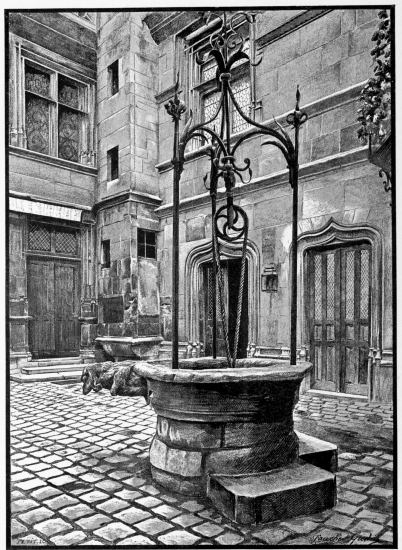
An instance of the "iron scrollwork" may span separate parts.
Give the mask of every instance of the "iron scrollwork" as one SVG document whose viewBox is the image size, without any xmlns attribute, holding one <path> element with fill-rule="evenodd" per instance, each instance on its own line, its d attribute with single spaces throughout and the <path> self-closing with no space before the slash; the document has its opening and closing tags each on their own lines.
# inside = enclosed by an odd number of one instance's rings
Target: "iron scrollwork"
<svg viewBox="0 0 402 550">
<path fill-rule="evenodd" d="M 286 160 L 289 170 L 289 181 L 293 191 L 294 212 L 293 217 L 293 253 L 295 254 L 297 241 L 297 210 L 298 156 L 298 140 L 299 128 L 307 119 L 307 114 L 300 109 L 300 92 L 298 86 L 296 93 L 296 105 L 294 111 L 288 115 L 286 121 L 295 131 L 294 143 L 286 131 L 275 119 L 275 127 L 261 124 L 243 111 L 237 100 L 233 85 L 233 68 L 240 62 L 246 62 L 253 66 L 259 65 L 261 58 L 256 62 L 254 45 L 251 49 L 252 57 L 244 51 L 245 38 L 237 31 L 241 22 L 246 22 L 251 26 L 255 24 L 256 14 L 237 12 L 228 19 L 225 12 L 221 15 L 214 14 L 219 20 L 219 28 L 210 35 L 210 48 L 204 56 L 196 55 L 197 64 L 204 64 L 212 61 L 216 62 L 215 82 L 217 98 L 214 102 L 215 108 L 210 117 L 204 122 L 193 124 L 193 114 L 191 109 L 186 123 L 179 137 L 175 140 L 174 155 L 172 161 L 174 168 L 174 189 L 173 216 L 179 216 L 179 196 L 178 189 L 180 178 L 184 165 L 184 155 L 187 144 L 194 139 L 201 140 L 202 145 L 207 145 L 207 152 L 211 161 L 210 173 L 204 179 L 205 186 L 210 190 L 213 218 L 213 250 L 219 289 L 221 289 L 219 240 L 230 242 L 243 240 L 243 261 L 246 254 L 248 221 L 247 214 L 241 207 L 234 204 L 234 189 L 238 180 L 242 184 L 251 182 L 252 176 L 251 162 L 249 158 L 238 160 L 237 155 L 243 143 L 256 136 L 265 136 L 269 138 L 263 145 L 272 145 L 280 150 Z M 179 79 L 177 79 L 174 97 L 164 106 L 175 122 L 175 137 L 178 132 L 178 123 L 182 114 L 186 112 L 186 106 L 179 98 Z M 235 346 L 233 350 L 227 349 L 228 365 L 234 366 L 237 352 L 238 326 L 240 321 L 242 289 L 240 287 L 236 331 Z M 216 210 L 217 191 L 219 180 L 223 180 L 225 188 L 226 204 Z M 235 138 L 233 134 L 233 118 L 232 113 L 245 122 L 247 129 Z M 295 324 L 291 330 L 291 361 L 296 361 Z M 296 295 L 292 291 L 292 317 L 296 311 Z M 173 330 L 173 349 L 178 346 L 178 334 Z M 206 25 L 212 17 L 211 12 L 201 15 Z M 173 265 L 173 279 L 178 281 L 178 265 Z M 292 285 L 295 289 L 297 274 L 294 270 L 292 274 Z M 173 248 L 179 247 L 178 234 L 173 240 Z M 173 352 L 173 368 L 177 368 L 175 361 L 175 352 Z M 217 122 L 220 130 L 214 129 Z M 222 318 L 225 313 L 221 307 Z M 244 283 L 244 271 L 241 278 Z"/>
</svg>

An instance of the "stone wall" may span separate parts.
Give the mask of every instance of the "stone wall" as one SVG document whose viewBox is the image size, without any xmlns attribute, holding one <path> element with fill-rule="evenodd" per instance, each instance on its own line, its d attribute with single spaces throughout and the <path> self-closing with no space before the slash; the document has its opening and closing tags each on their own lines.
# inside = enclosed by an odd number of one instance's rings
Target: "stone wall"
<svg viewBox="0 0 402 550">
<path fill-rule="evenodd" d="M 97 224 L 98 292 L 99 311 L 98 336 L 153 336 L 160 335 L 158 265 L 157 260 L 137 257 L 137 228 L 155 231 L 159 230 L 159 220 L 153 211 L 160 202 L 157 172 L 154 167 L 157 161 L 157 112 L 155 96 L 158 90 L 157 67 L 157 49 L 143 20 L 145 13 L 116 12 L 98 14 L 98 147 L 99 173 L 96 197 Z M 119 177 L 108 182 L 107 159 L 107 150 L 119 146 Z M 117 93 L 111 97 L 108 88 L 108 67 L 118 59 L 119 85 Z M 101 240 L 110 240 L 110 268 L 101 267 Z"/>
</svg>

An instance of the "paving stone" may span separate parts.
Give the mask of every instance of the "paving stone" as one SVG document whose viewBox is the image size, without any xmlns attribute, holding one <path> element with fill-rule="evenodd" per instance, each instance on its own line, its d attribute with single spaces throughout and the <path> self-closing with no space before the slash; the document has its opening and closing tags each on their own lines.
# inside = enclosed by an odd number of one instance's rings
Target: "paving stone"
<svg viewBox="0 0 402 550">
<path fill-rule="evenodd" d="M 94 485 L 98 488 L 106 491 L 110 493 L 122 488 L 122 484 L 112 480 L 104 479 L 104 480 L 97 483 Z"/>
<path fill-rule="evenodd" d="M 367 485 L 362 483 L 357 483 L 354 481 L 348 479 L 343 483 L 342 488 L 344 490 L 350 490 L 356 492 L 363 492 L 367 487 Z"/>
<path fill-rule="evenodd" d="M 81 528 L 89 531 L 93 531 L 113 521 L 112 518 L 102 514 L 95 514 L 95 515 L 77 520 L 76 522 Z"/>
<path fill-rule="evenodd" d="M 142 479 L 143 478 L 132 477 L 131 478 L 123 480 L 123 483 L 130 486 L 135 488 L 140 487 L 146 483 L 146 480 Z"/>
<path fill-rule="evenodd" d="M 74 506 L 71 506 L 60 510 L 60 514 L 61 514 L 66 517 L 70 520 L 75 520 L 78 518 L 84 517 L 84 516 L 88 515 L 93 512 L 93 509 L 88 506 L 84 504 L 81 503 Z"/>
<path fill-rule="evenodd" d="M 39 506 L 39 503 L 31 499 L 21 499 L 19 500 L 14 500 L 11 504 L 11 512 L 13 513 L 24 512 Z"/>
<path fill-rule="evenodd" d="M 269 545 L 276 545 L 285 539 L 291 534 L 288 530 L 277 528 L 269 527 L 253 533 L 253 537 L 258 539 Z"/>
<path fill-rule="evenodd" d="M 67 495 L 62 494 L 62 495 L 56 497 L 52 499 L 44 501 L 43 504 L 44 504 L 53 510 L 57 510 L 66 506 L 71 505 L 78 502 L 78 500 Z"/>
<path fill-rule="evenodd" d="M 39 507 L 32 510 L 23 514 L 19 515 L 19 519 L 25 523 L 31 525 L 33 525 L 39 522 L 49 518 L 55 515 L 53 511 L 43 507 Z"/>
<path fill-rule="evenodd" d="M 353 516 L 361 509 L 361 506 L 357 506 L 350 504 L 346 502 L 340 502 L 332 509 L 335 511 L 347 514 Z"/>
<path fill-rule="evenodd" d="M 22 471 L 11 475 L 11 480 L 13 483 L 30 479 L 32 479 L 35 477 L 32 473 L 24 471 Z"/>
<path fill-rule="evenodd" d="M 383 530 L 383 526 L 368 521 L 362 520 L 350 528 L 350 530 L 362 536 L 375 537 Z"/>
<path fill-rule="evenodd" d="M 143 497 L 141 498 L 136 500 L 136 503 L 140 504 L 145 507 L 150 508 L 152 508 L 162 504 L 162 500 L 152 497 Z"/>
<path fill-rule="evenodd" d="M 152 510 L 154 514 L 155 513 L 164 517 L 168 519 L 170 519 L 178 515 L 180 515 L 181 512 L 175 508 L 172 507 L 165 504 L 162 505 L 157 507 Z"/>
<path fill-rule="evenodd" d="M 49 479 L 49 483 L 53 484 L 59 487 L 61 487 L 68 484 L 73 482 L 77 480 L 76 479 L 68 475 L 64 475 L 57 477 Z"/>
<path fill-rule="evenodd" d="M 353 504 L 360 504 L 367 500 L 367 496 L 352 492 L 353 491 L 344 491 L 339 497 L 340 499 L 345 500 L 352 503 Z"/>
<path fill-rule="evenodd" d="M 364 508 L 355 516 L 359 519 L 365 519 L 384 525 L 386 524 L 387 516 L 386 514 L 382 514 L 382 513 L 375 510 L 371 510 Z"/>
<path fill-rule="evenodd" d="M 127 490 L 129 489 L 124 489 L 114 494 L 116 495 L 113 496 L 120 498 L 129 502 L 133 502 L 137 498 L 141 497 L 141 493 L 137 491 Z"/>
<path fill-rule="evenodd" d="M 68 468 L 67 469 L 66 467 L 65 472 L 72 475 L 79 475 L 83 473 L 87 472 L 87 469 L 83 467 L 79 466 L 73 466 Z"/>
<path fill-rule="evenodd" d="M 83 532 L 79 531 L 74 531 L 72 532 L 67 534 L 54 537 L 50 539 L 55 545 L 60 546 L 78 544 L 87 538 L 86 537 L 86 536 Z"/>
<path fill-rule="evenodd" d="M 114 479 L 116 479 L 118 480 L 127 478 L 131 476 L 131 473 L 126 471 L 121 470 L 117 470 L 109 473 L 108 476 Z"/>
<path fill-rule="evenodd" d="M 156 518 L 151 518 L 135 525 L 135 528 L 140 530 L 151 536 L 158 534 L 171 528 L 172 525 L 164 521 L 160 520 Z"/>
<path fill-rule="evenodd" d="M 130 537 L 121 541 L 116 544 L 119 545 L 123 545 L 128 546 L 139 547 L 151 545 L 155 545 L 157 544 L 145 536 L 139 535 L 135 535 L 137 536 Z"/>
<path fill-rule="evenodd" d="M 62 519 L 57 518 L 55 519 L 50 519 L 36 525 L 35 529 L 40 532 L 47 536 L 48 536 L 72 529 L 72 527 Z"/>
<path fill-rule="evenodd" d="M 345 530 L 352 524 L 354 520 L 355 519 L 343 514 L 336 513 L 332 515 L 326 520 L 325 525 L 331 527 L 336 527 Z"/>
<path fill-rule="evenodd" d="M 130 535 L 134 535 L 135 531 L 126 525 L 122 523 L 118 522 L 114 522 L 107 525 L 93 532 L 93 534 L 106 540 L 111 542 L 128 537 Z"/>
<path fill-rule="evenodd" d="M 16 520 L 12 518 L 11 523 L 11 535 L 13 536 L 17 536 L 23 533 L 27 532 L 27 528 L 22 524 Z"/>
<path fill-rule="evenodd" d="M 387 531 L 380 536 L 379 535 L 379 540 L 384 542 L 392 544 L 393 542 L 393 533 L 390 529 L 389 531 Z"/>
<path fill-rule="evenodd" d="M 153 496 L 161 494 L 160 493 L 160 492 L 157 488 L 152 485 L 143 485 L 141 488 L 142 491 L 147 493 Z"/>
<path fill-rule="evenodd" d="M 352 463 L 347 466 L 346 465 L 346 469 L 354 471 L 361 473 L 366 473 L 370 471 L 372 471 L 373 467 L 371 466 L 358 463 L 354 464 Z"/>
<path fill-rule="evenodd" d="M 393 494 L 393 490 L 391 489 L 387 489 L 382 487 L 376 486 L 374 486 L 369 489 L 367 493 L 372 496 L 382 497 L 387 499 L 391 498 Z"/>
<path fill-rule="evenodd" d="M 45 485 L 45 481 L 41 479 L 35 478 L 27 481 L 22 481 L 14 484 L 15 487 L 20 489 L 24 491 L 31 491 L 31 490 Z"/>
<path fill-rule="evenodd" d="M 205 507 L 201 504 L 196 501 L 192 500 L 191 501 L 187 501 L 181 504 L 181 507 L 191 512 L 197 512 L 204 509 Z"/>
<path fill-rule="evenodd" d="M 118 513 L 114 514 L 114 517 L 129 524 L 133 524 L 144 520 L 150 517 L 151 515 L 150 513 L 134 506 L 129 508 L 122 511 Z"/>
<path fill-rule="evenodd" d="M 232 532 L 226 532 L 216 538 L 216 541 L 221 545 L 227 545 L 227 546 L 240 544 L 244 539 L 243 537 L 236 533 Z"/>
<path fill-rule="evenodd" d="M 172 519 L 173 522 L 182 526 L 183 527 L 188 527 L 196 524 L 202 522 L 202 519 L 192 514 L 182 514 Z"/>
<path fill-rule="evenodd" d="M 194 526 L 192 529 L 203 536 L 208 537 L 214 537 L 222 533 L 223 529 L 222 527 L 213 523 L 208 522 L 200 525 Z"/>
<path fill-rule="evenodd" d="M 80 474 L 80 479 L 89 483 L 94 483 L 98 482 L 103 479 L 104 479 L 104 475 L 91 472 L 92 473 L 88 473 L 81 475 Z"/>
<path fill-rule="evenodd" d="M 108 494 L 100 491 L 95 490 L 89 493 L 83 494 L 80 498 L 86 502 L 90 503 L 102 501 L 108 498 Z"/>
<path fill-rule="evenodd" d="M 129 506 L 128 502 L 120 499 L 114 498 L 111 499 L 106 501 L 100 504 L 97 504 L 96 507 L 107 513 L 111 513 L 116 512 L 125 508 Z"/>
<path fill-rule="evenodd" d="M 194 545 L 200 538 L 184 530 L 176 530 L 160 536 L 157 538 L 160 542 L 166 545 L 174 545 L 179 546 Z"/>
<path fill-rule="evenodd" d="M 281 527 L 283 527 L 292 531 L 299 534 L 306 534 L 312 531 L 320 525 L 320 524 L 310 520 L 294 518 L 281 523 Z"/>
</svg>

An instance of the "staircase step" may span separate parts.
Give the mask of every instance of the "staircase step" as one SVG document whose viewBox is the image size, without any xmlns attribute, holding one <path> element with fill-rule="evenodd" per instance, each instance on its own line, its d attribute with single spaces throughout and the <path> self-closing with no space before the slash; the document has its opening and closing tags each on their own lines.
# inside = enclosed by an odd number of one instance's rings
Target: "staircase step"
<svg viewBox="0 0 402 550">
<path fill-rule="evenodd" d="M 52 366 L 68 364 L 68 365 L 75 364 L 81 364 L 83 359 L 79 356 L 74 356 L 72 357 L 49 358 L 47 359 L 39 359 L 29 362 L 28 366 L 43 367 L 48 366 Z"/>
<path fill-rule="evenodd" d="M 62 372 L 39 374 L 11 374 L 9 378 L 13 381 L 24 383 L 43 382 L 54 382 L 75 383 L 79 382 L 81 378 L 82 370 L 76 370 L 63 373 Z"/>
<path fill-rule="evenodd" d="M 335 505 L 336 501 L 336 486 L 335 475 L 325 470 L 301 461 L 264 473 L 236 476 L 211 474 L 209 482 L 208 495 L 217 509 L 225 516 L 234 521 L 241 524 L 256 524 L 281 520 L 301 515 L 309 515 L 322 511 Z"/>
<path fill-rule="evenodd" d="M 330 472 L 336 472 L 338 469 L 338 450 L 337 445 L 297 431 L 295 432 L 299 439 L 299 458 L 313 465 L 324 469 Z"/>
<path fill-rule="evenodd" d="M 61 365 L 45 366 L 25 366 L 21 368 L 22 373 L 25 374 L 31 375 L 44 374 L 57 373 L 61 372 L 65 373 L 79 370 L 81 368 L 81 372 L 85 365 L 83 364 L 59 364 Z"/>
</svg>

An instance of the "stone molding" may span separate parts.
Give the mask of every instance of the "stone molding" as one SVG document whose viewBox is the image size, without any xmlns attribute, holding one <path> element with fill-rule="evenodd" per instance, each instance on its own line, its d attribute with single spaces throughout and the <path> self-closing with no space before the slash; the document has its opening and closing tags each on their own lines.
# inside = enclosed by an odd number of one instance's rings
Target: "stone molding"
<svg viewBox="0 0 402 550">
<path fill-rule="evenodd" d="M 208 239 L 203 242 L 192 249 L 186 258 L 184 272 L 184 304 L 185 330 L 186 338 L 192 342 L 196 342 L 200 341 L 199 327 L 200 311 L 199 294 L 202 283 L 201 276 L 201 268 L 202 264 L 212 261 L 211 241 Z M 249 321 L 248 332 L 248 341 L 257 344 L 259 335 L 260 309 L 260 255 L 257 245 L 249 239 L 248 241 L 246 255 L 248 262 L 248 317 Z M 221 258 L 227 260 L 241 257 L 241 244 L 227 244 L 221 245 Z"/>
<path fill-rule="evenodd" d="M 137 191 L 125 191 L 125 192 L 103 198 L 94 204 L 93 209 L 94 212 L 97 213 L 105 208 L 107 208 L 121 204 L 127 202 L 137 202 L 143 204 L 147 204 L 154 207 L 159 206 L 162 201 L 160 197 L 146 193 L 141 192 Z"/>
<path fill-rule="evenodd" d="M 355 164 L 367 161 L 367 155 L 368 147 L 364 146 L 349 151 L 340 153 L 301 165 L 299 169 L 299 182 L 301 182 L 304 178 L 314 176 Z M 289 185 L 289 174 L 287 169 L 252 179 L 250 183 L 244 184 L 238 184 L 233 190 L 233 194 L 236 199 L 240 199 L 245 196 L 250 196 L 251 193 L 274 187 L 280 185 Z M 206 205 L 210 203 L 210 196 L 209 191 L 201 194 L 180 200 L 180 211 L 183 212 Z M 158 216 L 162 218 L 168 218 L 172 216 L 172 202 L 154 209 Z M 222 187 L 217 189 L 217 201 L 224 200 L 226 189 Z"/>
</svg>

